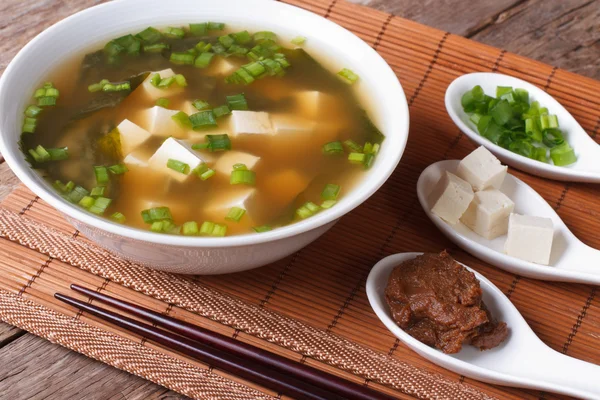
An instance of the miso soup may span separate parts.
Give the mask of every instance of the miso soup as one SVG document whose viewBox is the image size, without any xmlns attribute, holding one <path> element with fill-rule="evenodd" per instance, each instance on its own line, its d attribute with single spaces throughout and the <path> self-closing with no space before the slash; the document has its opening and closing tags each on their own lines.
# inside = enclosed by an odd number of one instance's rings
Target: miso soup
<svg viewBox="0 0 600 400">
<path fill-rule="evenodd" d="M 33 168 L 39 169 L 64 199 L 90 212 L 129 226 L 166 234 L 220 236 L 263 232 L 308 218 L 331 207 L 354 187 L 374 161 L 384 137 L 369 119 L 353 93 L 352 84 L 359 78 L 348 68 L 335 74 L 325 69 L 302 48 L 302 38 L 283 44 L 273 32 L 230 31 L 221 23 L 192 23 L 187 27 L 150 28 L 112 40 L 102 48 L 65 63 L 32 97 L 32 102 L 25 112 L 21 145 Z"/>
</svg>

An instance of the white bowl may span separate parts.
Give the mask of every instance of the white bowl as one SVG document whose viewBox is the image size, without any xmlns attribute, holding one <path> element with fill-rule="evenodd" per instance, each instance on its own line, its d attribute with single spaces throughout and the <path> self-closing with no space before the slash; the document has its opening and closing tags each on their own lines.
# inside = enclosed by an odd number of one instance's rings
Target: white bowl
<svg viewBox="0 0 600 400">
<path fill-rule="evenodd" d="M 99 245 L 129 260 L 165 271 L 192 274 L 216 274 L 240 271 L 267 264 L 297 251 L 324 233 L 342 216 L 361 204 L 383 184 L 397 166 L 405 147 L 408 135 L 409 118 L 407 102 L 401 86 L 392 70 L 378 54 L 362 40 L 343 28 L 310 12 L 283 3 L 260 0 L 221 0 L 217 1 L 175 0 L 166 1 L 125 0 L 92 7 L 63 20 L 41 33 L 21 50 L 9 65 L 0 80 L 0 151 L 16 175 L 37 195 L 64 214 L 77 229 Z M 377 160 L 358 186 L 333 207 L 303 221 L 265 233 L 216 238 L 186 237 L 163 235 L 124 226 L 96 216 L 63 200 L 51 187 L 30 168 L 18 146 L 24 110 L 29 103 L 33 92 L 65 59 L 103 45 L 106 41 L 125 34 L 139 31 L 149 26 L 176 26 L 203 21 L 222 21 L 230 26 L 256 30 L 271 30 L 278 33 L 284 44 L 297 35 L 307 36 L 305 49 L 333 72 L 347 66 L 360 76 L 356 89 L 370 116 L 386 136 Z"/>
</svg>

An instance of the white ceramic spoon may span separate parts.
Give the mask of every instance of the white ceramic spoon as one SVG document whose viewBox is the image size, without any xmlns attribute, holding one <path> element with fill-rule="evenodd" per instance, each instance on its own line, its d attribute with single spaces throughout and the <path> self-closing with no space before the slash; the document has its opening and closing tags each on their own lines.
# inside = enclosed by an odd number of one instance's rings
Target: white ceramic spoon
<svg viewBox="0 0 600 400">
<path fill-rule="evenodd" d="M 504 163 L 513 167 L 532 174 L 546 178 L 565 181 L 589 182 L 600 183 L 600 147 L 577 122 L 571 114 L 557 101 L 551 96 L 537 87 L 527 82 L 517 78 L 497 73 L 471 73 L 459 77 L 448 86 L 445 96 L 445 103 L 447 111 L 453 121 L 463 133 L 475 142 L 486 147 Z M 486 94 L 495 97 L 497 86 L 508 86 L 525 89 L 529 92 L 530 101 L 539 101 L 542 107 L 547 107 L 550 114 L 557 115 L 560 128 L 579 159 L 573 165 L 562 167 L 536 161 L 512 152 L 493 143 L 479 134 L 475 125 L 469 120 L 469 116 L 463 110 L 461 103 L 462 95 L 479 84 Z"/>
<path fill-rule="evenodd" d="M 489 240 L 477 234 L 460 222 L 453 226 L 432 213 L 428 198 L 434 186 L 445 171 L 455 173 L 459 160 L 446 160 L 432 164 L 422 172 L 417 183 L 417 193 L 420 203 L 428 217 L 449 239 L 468 252 L 488 263 L 516 274 L 537 279 L 556 281 L 588 283 L 600 285 L 600 251 L 581 242 L 568 228 L 552 208 L 538 193 L 525 183 L 512 175 L 507 175 L 500 190 L 515 203 L 514 213 L 551 218 L 555 229 L 549 266 L 532 263 L 504 254 L 505 235 Z"/>
<path fill-rule="evenodd" d="M 384 258 L 373 267 L 367 279 L 366 290 L 370 304 L 381 321 L 394 335 L 410 348 L 425 358 L 436 364 L 462 375 L 493 384 L 539 389 L 589 399 L 600 399 L 600 366 L 572 358 L 555 351 L 543 343 L 530 328 L 519 312 L 510 301 L 495 285 L 473 270 L 482 288 L 484 301 L 494 317 L 501 321 L 505 321 L 509 328 L 509 336 L 506 341 L 496 348 L 482 352 L 471 346 L 466 346 L 457 354 L 449 355 L 423 344 L 406 333 L 394 322 L 385 299 L 384 291 L 390 274 L 397 265 L 423 253 L 400 253 Z"/>
</svg>

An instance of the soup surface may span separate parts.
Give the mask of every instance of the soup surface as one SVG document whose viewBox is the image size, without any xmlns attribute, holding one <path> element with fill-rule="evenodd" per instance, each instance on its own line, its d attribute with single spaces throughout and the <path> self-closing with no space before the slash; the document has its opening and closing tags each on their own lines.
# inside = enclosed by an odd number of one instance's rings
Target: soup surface
<svg viewBox="0 0 600 400">
<path fill-rule="evenodd" d="M 220 24 L 203 23 L 184 28 L 147 29 L 137 34 L 114 39 L 101 49 L 66 63 L 51 78 L 52 82 L 37 90 L 25 116 L 21 144 L 33 167 L 41 171 L 64 198 L 94 213 L 134 227 L 169 234 L 220 236 L 265 231 L 304 219 L 332 206 L 360 180 L 375 158 L 383 136 L 371 122 L 353 94 L 352 85 L 358 77 L 347 69 L 335 74 L 325 69 L 301 48 L 303 39 L 299 38 L 288 44 L 280 43 L 273 32 L 230 32 Z"/>
</svg>

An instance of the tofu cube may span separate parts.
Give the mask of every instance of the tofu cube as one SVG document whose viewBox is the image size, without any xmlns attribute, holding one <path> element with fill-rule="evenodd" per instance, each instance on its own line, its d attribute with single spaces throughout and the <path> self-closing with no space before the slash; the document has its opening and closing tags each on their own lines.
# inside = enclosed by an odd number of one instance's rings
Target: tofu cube
<svg viewBox="0 0 600 400">
<path fill-rule="evenodd" d="M 216 161 L 211 168 L 218 172 L 229 176 L 233 170 L 233 165 L 240 163 L 246 165 L 248 169 L 252 170 L 257 164 L 261 158 L 248 153 L 232 150 L 222 153 Z"/>
<path fill-rule="evenodd" d="M 129 120 L 125 119 L 117 126 L 120 136 L 121 149 L 123 154 L 128 154 L 132 152 L 152 136 L 152 134 Z"/>
<path fill-rule="evenodd" d="M 273 135 L 274 133 L 269 114 L 265 112 L 245 111 L 233 110 L 231 118 L 233 136 L 244 135 L 253 135 L 260 134 Z"/>
<path fill-rule="evenodd" d="M 474 198 L 474 193 L 470 184 L 457 176 L 449 172 L 445 172 L 436 185 L 429 196 L 429 204 L 431 207 L 431 212 L 447 222 L 451 224 L 456 224 L 467 209 Z"/>
<path fill-rule="evenodd" d="M 274 134 L 279 135 L 291 136 L 296 135 L 301 135 L 306 138 L 315 131 L 317 124 L 316 122 L 300 117 L 289 115 L 279 114 L 275 114 L 270 116 Z"/>
<path fill-rule="evenodd" d="M 286 206 L 292 202 L 297 196 L 307 188 L 310 182 L 309 177 L 294 169 L 283 169 L 262 178 L 261 187 L 261 194 L 275 207 L 279 207 Z"/>
<path fill-rule="evenodd" d="M 199 154 L 192 150 L 191 146 L 180 140 L 168 137 L 148 161 L 149 166 L 153 169 L 169 176 L 179 182 L 183 182 L 190 178 L 192 175 L 191 171 L 201 164 L 204 160 Z M 169 159 L 173 159 L 188 164 L 190 168 L 190 173 L 187 175 L 171 169 L 166 166 Z"/>
<path fill-rule="evenodd" d="M 548 218 L 522 215 L 511 213 L 509 218 L 508 229 L 508 236 L 505 245 L 505 252 L 509 255 L 527 261 L 539 264 L 545 265 L 549 264 L 554 231 L 552 220 Z"/>
<path fill-rule="evenodd" d="M 514 207 L 513 201 L 497 189 L 487 189 L 475 193 L 473 200 L 461 218 L 460 221 L 476 233 L 490 240 L 507 233 L 508 229 L 508 218 Z"/>
<path fill-rule="evenodd" d="M 470 183 L 475 191 L 484 190 L 491 187 L 498 189 L 501 187 L 507 172 L 507 167 L 502 165 L 496 157 L 484 147 L 480 147 L 461 160 L 457 170 L 456 175 Z"/>
<path fill-rule="evenodd" d="M 148 167 L 148 161 L 150 157 L 144 152 L 139 150 L 128 154 L 125 156 L 123 161 L 126 165 L 131 166 Z"/>
<path fill-rule="evenodd" d="M 240 67 L 239 64 L 234 63 L 233 59 L 221 57 L 214 57 L 208 70 L 207 73 L 211 75 L 227 76 L 230 75 L 234 72 Z"/>
<path fill-rule="evenodd" d="M 312 119 L 316 118 L 326 113 L 330 113 L 337 103 L 335 98 L 328 94 L 323 93 L 319 91 L 312 91 L 301 91 L 295 94 L 296 109 L 299 114 L 307 118 Z"/>
<path fill-rule="evenodd" d="M 177 74 L 170 68 L 164 70 L 151 72 L 148 76 L 142 83 L 135 91 L 135 96 L 140 96 L 146 101 L 151 101 L 153 102 L 162 97 L 167 97 L 172 96 L 182 91 L 184 89 L 175 83 L 167 88 L 158 88 L 152 85 L 151 80 L 152 76 L 157 73 L 160 74 L 161 78 L 168 78 Z"/>
<path fill-rule="evenodd" d="M 256 189 L 251 187 L 233 187 L 229 189 L 216 191 L 210 193 L 204 206 L 204 211 L 220 219 L 225 217 L 232 207 L 237 207 L 245 209 L 248 212 L 245 214 L 251 214 L 252 206 L 252 202 L 256 192 Z"/>
<path fill-rule="evenodd" d="M 144 110 L 141 119 L 143 121 L 143 125 L 152 135 L 164 137 L 169 137 L 184 138 L 188 136 L 188 129 L 181 126 L 171 117 L 179 112 L 179 110 L 170 110 L 159 106 L 155 106 L 149 109 Z"/>
</svg>

